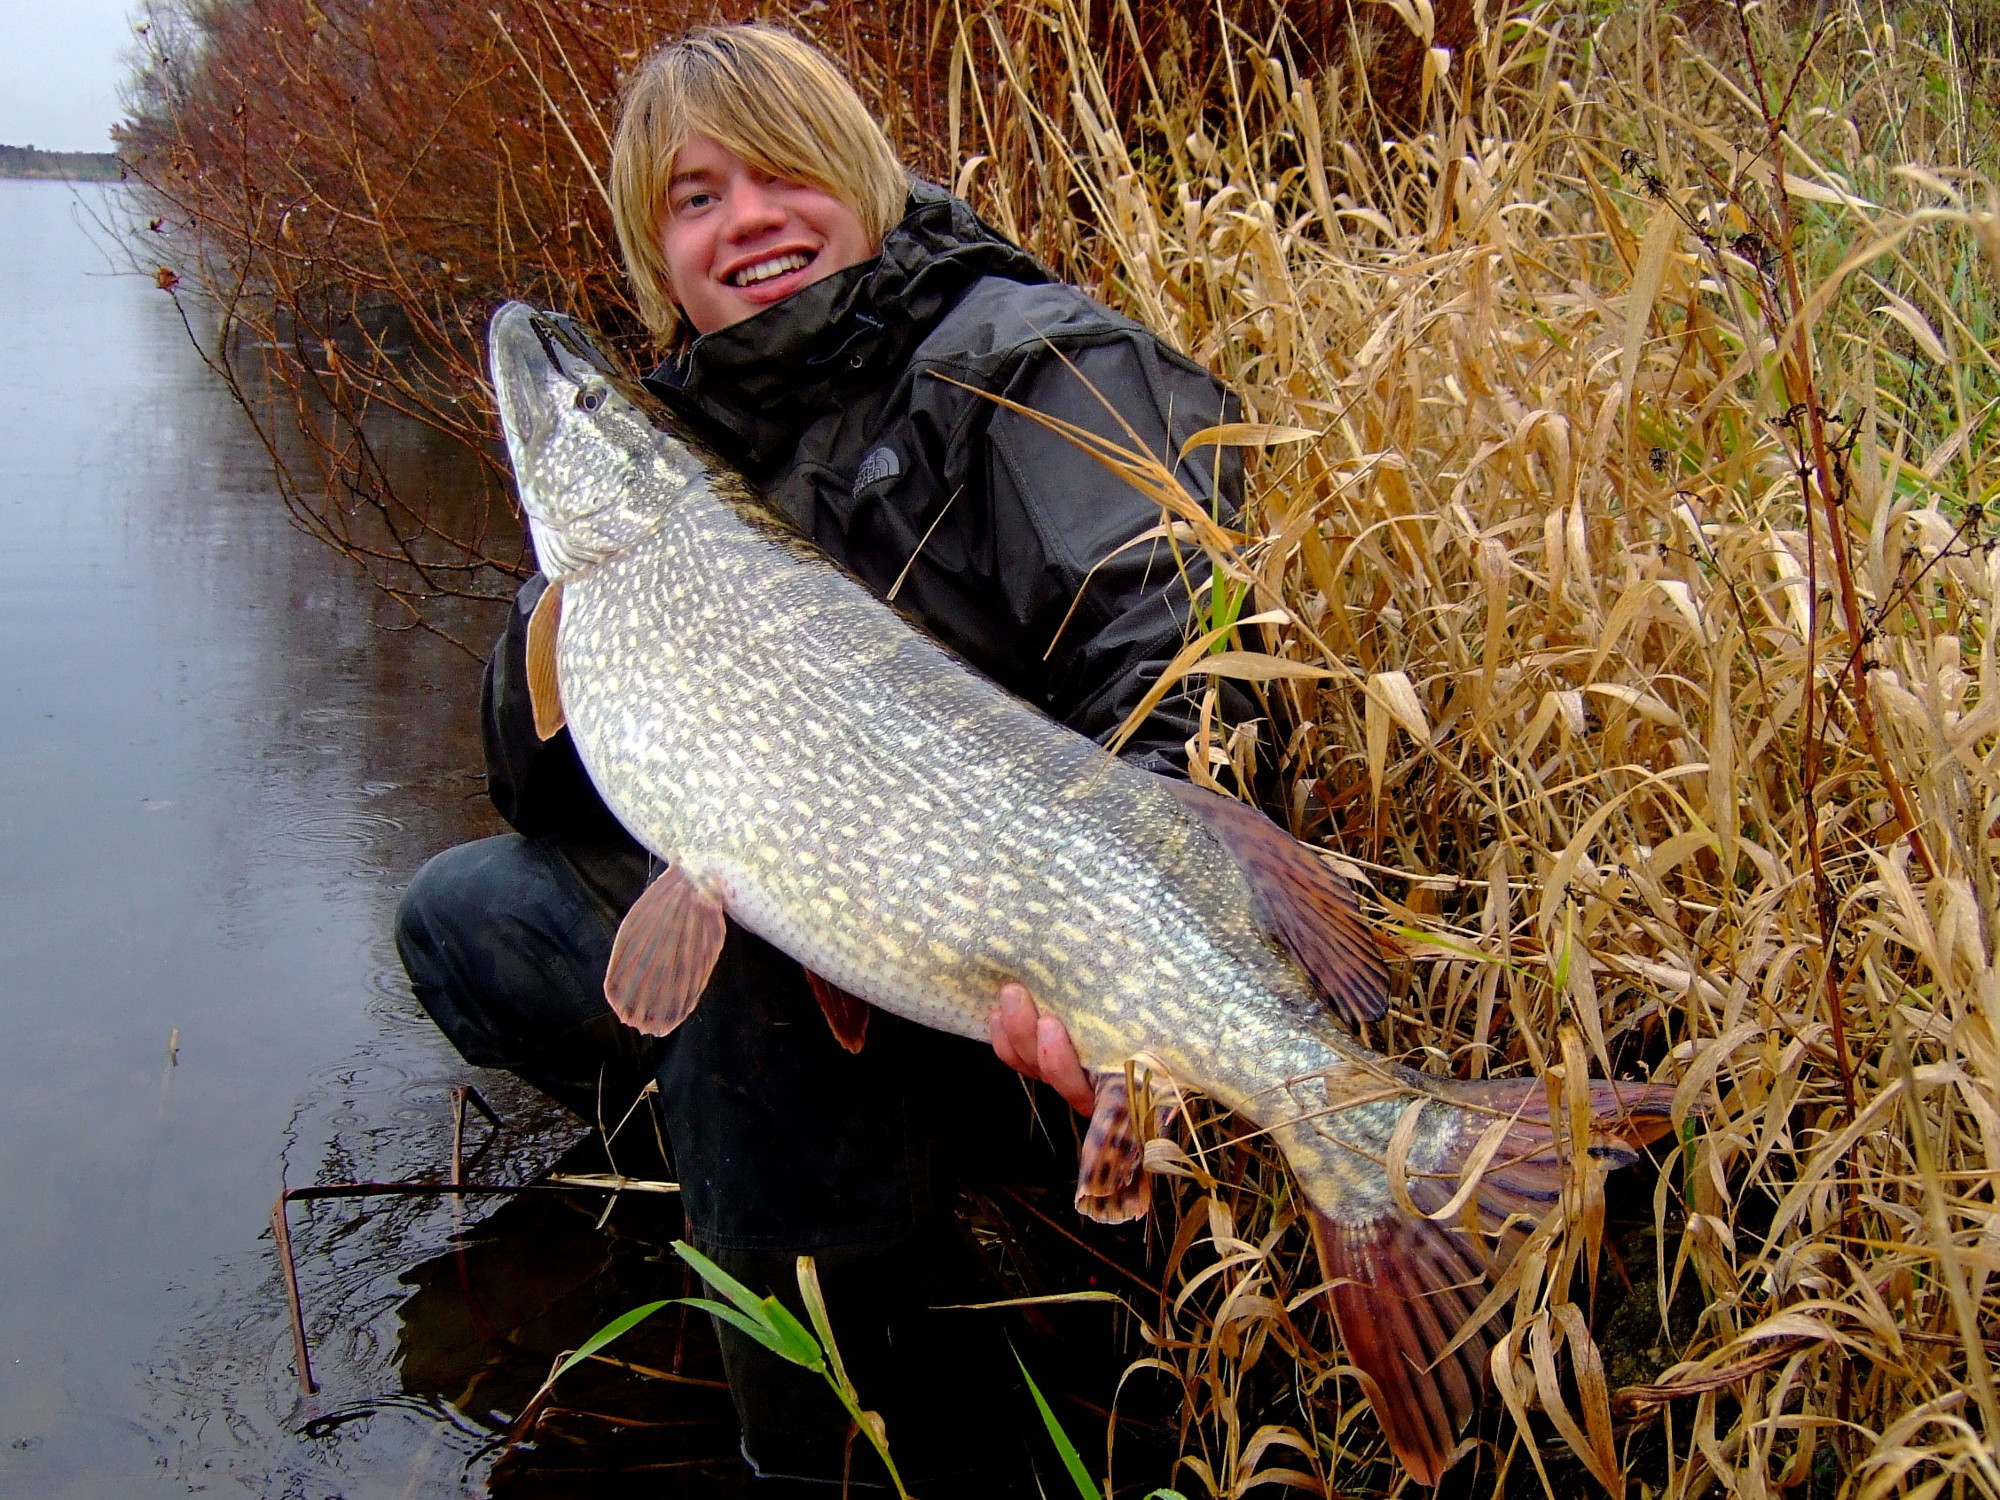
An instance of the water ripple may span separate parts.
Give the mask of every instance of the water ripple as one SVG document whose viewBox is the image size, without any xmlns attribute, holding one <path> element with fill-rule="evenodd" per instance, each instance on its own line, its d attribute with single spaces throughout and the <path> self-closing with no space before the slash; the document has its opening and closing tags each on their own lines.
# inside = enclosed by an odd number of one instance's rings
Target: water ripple
<svg viewBox="0 0 2000 1500">
<path fill-rule="evenodd" d="M 286 826 L 273 830 L 264 841 L 265 853 L 282 854 L 303 847 L 310 850 L 344 849 L 348 850 L 369 849 L 388 836 L 402 832 L 405 826 L 401 820 L 382 814 L 350 810 L 333 810 L 324 812 L 293 815 Z"/>
</svg>

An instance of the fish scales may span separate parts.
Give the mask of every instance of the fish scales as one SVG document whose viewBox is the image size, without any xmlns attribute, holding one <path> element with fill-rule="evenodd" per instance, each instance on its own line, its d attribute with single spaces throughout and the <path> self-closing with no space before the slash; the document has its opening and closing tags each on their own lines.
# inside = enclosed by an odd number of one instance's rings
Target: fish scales
<svg viewBox="0 0 2000 1500">
<path fill-rule="evenodd" d="M 733 913 L 836 985 L 941 1029 L 982 1037 L 999 982 L 1020 976 L 1071 1026 L 1086 1065 L 1119 1066 L 1137 1049 L 1185 1067 L 1184 1044 L 1207 1049 L 1210 1091 L 1239 1103 L 1213 1068 L 1219 1054 L 1241 1054 L 1244 1079 L 1267 1079 L 1280 1035 L 1260 997 L 1279 995 L 1333 1034 L 1317 998 L 1257 928 L 1242 875 L 1168 796 L 1082 739 L 1047 736 L 1042 717 L 960 666 L 830 566 L 801 556 L 711 491 L 686 496 L 653 533 L 566 587 L 559 659 L 566 713 L 586 764 L 613 810 L 650 849 L 721 885 Z M 797 725 L 801 713 L 832 731 L 824 743 Z M 1130 830 L 1158 823 L 1166 837 L 1140 841 Z M 1329 1044 L 1312 1065 L 1338 1061 Z"/>
<path fill-rule="evenodd" d="M 850 995 L 947 1032 L 982 1039 L 1001 983 L 1020 979 L 1067 1026 L 1108 1121 L 1122 1109 L 1128 1065 L 1209 1096 L 1271 1134 L 1300 1182 L 1344 1345 L 1363 1373 L 1394 1452 L 1420 1481 L 1439 1478 L 1482 1385 L 1491 1332 L 1465 1324 L 1520 1232 L 1559 1199 L 1566 1163 L 1537 1080 L 1464 1083 L 1424 1076 L 1368 1050 L 1334 1018 L 1328 994 L 1380 1014 L 1381 967 L 1341 885 L 1264 820 L 1127 766 L 972 672 L 832 564 L 613 368 L 575 324 L 511 303 L 493 321 L 493 371 L 518 485 L 560 615 L 553 651 L 562 709 L 587 769 L 614 814 L 671 869 L 627 919 L 627 928 L 679 921 L 719 945 L 718 907 Z M 1668 1129 L 1668 1089 L 1587 1083 L 1594 1171 L 1635 1158 L 1619 1130 L 1642 1142 Z M 1335 960 L 1273 916 L 1304 885 L 1315 934 L 1333 933 Z M 705 972 L 632 963 L 692 1006 Z M 1127 1131 L 1108 1176 L 1129 1181 L 1137 1147 Z M 1078 1207 L 1095 1170 L 1087 1143 Z"/>
</svg>

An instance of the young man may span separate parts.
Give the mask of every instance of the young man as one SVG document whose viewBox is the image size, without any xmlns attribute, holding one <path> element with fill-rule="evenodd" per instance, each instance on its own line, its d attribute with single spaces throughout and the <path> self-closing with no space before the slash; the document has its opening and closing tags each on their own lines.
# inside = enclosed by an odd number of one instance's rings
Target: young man
<svg viewBox="0 0 2000 1500">
<path fill-rule="evenodd" d="M 1050 273 L 943 191 L 908 178 L 879 127 L 826 56 L 784 31 L 743 25 L 700 31 L 653 56 L 630 85 L 614 149 L 611 184 L 621 245 L 641 313 L 671 355 L 645 383 L 839 562 L 991 678 L 1083 733 L 1104 739 L 1118 727 L 1183 641 L 1190 582 L 1161 544 L 1124 545 L 1160 523 L 1159 510 L 1062 436 L 981 396 L 984 391 L 1174 460 L 1189 435 L 1231 414 L 1211 376 Z M 601 995 L 615 925 L 646 883 L 647 859 L 596 799 L 566 734 L 538 742 L 525 689 L 525 624 L 541 587 L 524 587 L 489 669 L 483 705 L 492 798 L 517 833 L 446 851 L 418 873 L 398 917 L 398 942 L 418 998 L 469 1062 L 511 1069 L 587 1116 L 613 1118 L 655 1076 L 692 1239 L 759 1291 L 790 1288 L 797 1255 L 815 1255 L 863 1398 L 882 1407 L 906 1478 L 936 1478 L 939 1494 L 1034 1493 L 1006 1438 L 1021 1414 L 986 1409 L 1009 1361 L 975 1313 L 948 1325 L 927 1309 L 958 1300 L 951 1183 L 1029 1141 L 1017 1090 L 984 1049 L 877 1014 L 859 1056 L 833 1043 L 797 964 L 733 925 L 707 995 L 687 1024 L 659 1045 L 619 1026 Z M 750 1461 L 763 1475 L 839 1479 L 846 1419 L 825 1392 L 725 1328 L 724 1355 Z M 1091 1093 L 1060 1024 L 1011 985 L 995 999 L 993 1052 L 1087 1111 Z M 1150 768 L 1181 775 L 1195 708 L 1170 696 L 1122 752 Z M 1202 458 L 1184 472 L 1193 494 L 1219 482 Z"/>
</svg>

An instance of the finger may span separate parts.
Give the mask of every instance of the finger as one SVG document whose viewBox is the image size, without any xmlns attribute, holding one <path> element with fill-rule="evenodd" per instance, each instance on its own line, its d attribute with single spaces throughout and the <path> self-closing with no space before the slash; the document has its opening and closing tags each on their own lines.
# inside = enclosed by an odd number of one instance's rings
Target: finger
<svg viewBox="0 0 2000 1500">
<path fill-rule="evenodd" d="M 1090 1114 L 1094 1108 L 1095 1092 L 1076 1055 L 1072 1041 L 1063 1022 L 1055 1015 L 1043 1015 L 1037 1023 L 1037 1071 L 1042 1080 L 1054 1087 L 1079 1113 Z"/>
<path fill-rule="evenodd" d="M 988 1021 L 989 1038 L 996 1054 L 1005 1065 L 1014 1070 L 1026 1074 L 1032 1074 L 1032 1068 L 1021 1056 L 1005 1023 L 1003 1010 L 997 1006 L 989 1013 Z"/>
<path fill-rule="evenodd" d="M 1008 1038 L 1013 1055 L 1018 1059 L 1017 1068 L 1030 1076 L 1037 1076 L 1037 1024 L 1039 1013 L 1031 994 L 1025 986 L 1016 981 L 1008 981 L 1001 986 L 998 997 L 999 1016 Z"/>
</svg>

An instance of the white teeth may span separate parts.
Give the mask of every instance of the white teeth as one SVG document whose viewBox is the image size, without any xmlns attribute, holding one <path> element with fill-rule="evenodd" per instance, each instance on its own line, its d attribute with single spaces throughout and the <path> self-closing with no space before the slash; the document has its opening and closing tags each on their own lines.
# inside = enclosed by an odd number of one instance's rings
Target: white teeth
<svg viewBox="0 0 2000 1500">
<path fill-rule="evenodd" d="M 792 252 L 747 267 L 730 277 L 731 284 L 740 287 L 748 287 L 787 273 L 808 264 L 811 256 L 798 252 Z"/>
</svg>

